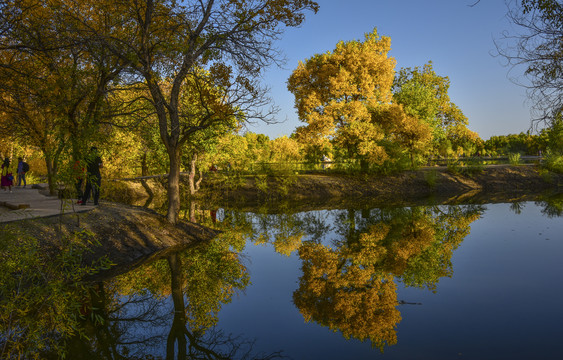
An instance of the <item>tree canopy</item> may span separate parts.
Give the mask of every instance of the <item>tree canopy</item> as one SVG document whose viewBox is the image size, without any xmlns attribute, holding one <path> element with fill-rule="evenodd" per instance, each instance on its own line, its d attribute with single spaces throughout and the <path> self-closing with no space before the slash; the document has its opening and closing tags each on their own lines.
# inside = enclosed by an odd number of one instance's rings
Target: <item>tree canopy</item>
<svg viewBox="0 0 563 360">
<path fill-rule="evenodd" d="M 371 122 L 370 110 L 382 104 L 389 104 L 392 98 L 391 87 L 393 83 L 395 60 L 387 55 L 390 49 L 390 37 L 379 36 L 376 29 L 366 35 L 364 41 L 340 41 L 333 51 L 315 55 L 299 64 L 288 80 L 288 89 L 295 95 L 295 105 L 300 119 L 308 125 L 297 129 L 298 136 L 317 143 L 331 140 L 348 151 L 351 156 L 368 157 L 377 161 L 385 159 L 386 155 L 382 147 L 376 143 L 384 137 L 382 130 L 378 125 Z"/>
<path fill-rule="evenodd" d="M 79 65 L 77 69 L 107 69 L 108 65 L 118 65 L 115 71 L 101 73 L 104 77 L 90 77 L 86 74 L 77 79 L 99 79 L 95 99 L 101 99 L 110 87 L 117 85 L 123 87 L 144 87 L 149 95 L 141 99 L 150 103 L 158 120 L 157 127 L 169 159 L 168 194 L 168 221 L 176 224 L 180 207 L 179 178 L 182 148 L 198 133 L 220 123 L 230 123 L 233 116 L 244 113 L 244 119 L 256 118 L 268 121 L 272 113 L 261 109 L 269 102 L 266 89 L 258 82 L 262 69 L 270 65 L 282 63 L 281 55 L 273 44 L 281 35 L 285 27 L 295 27 L 303 22 L 306 10 L 317 11 L 318 4 L 311 0 L 264 0 L 260 1 L 226 0 L 187 1 L 180 3 L 174 0 L 152 1 L 83 1 L 57 0 L 47 3 L 31 0 L 2 3 L 2 21 L 0 49 L 25 54 L 51 54 L 53 50 L 62 51 L 85 56 L 88 61 Z M 182 106 L 182 98 L 187 96 L 196 106 Z M 215 89 L 219 89 L 220 101 L 209 102 L 209 95 L 216 97 Z M 67 57 L 59 56 L 53 66 L 57 66 Z M 43 36 L 44 31 L 57 37 Z M 197 86 L 185 87 L 186 82 Z M 68 102 L 56 104 L 62 107 Z"/>
<path fill-rule="evenodd" d="M 420 67 L 402 69 L 395 73 L 395 60 L 388 56 L 391 46 L 391 39 L 386 36 L 380 36 L 376 29 L 365 35 L 364 41 L 340 41 L 333 51 L 315 55 L 299 64 L 288 80 L 288 89 L 295 95 L 295 104 L 300 120 L 307 124 L 296 130 L 296 138 L 321 148 L 330 143 L 347 157 L 361 161 L 364 170 L 370 164 L 397 163 L 408 157 L 414 167 L 416 158 L 438 148 L 439 144 L 445 141 L 460 143 L 468 139 L 473 140 L 479 137 L 467 129 L 467 119 L 456 105 L 449 99 L 448 92 L 450 84 L 448 77 L 439 76 L 433 71 L 432 62 Z"/>
</svg>

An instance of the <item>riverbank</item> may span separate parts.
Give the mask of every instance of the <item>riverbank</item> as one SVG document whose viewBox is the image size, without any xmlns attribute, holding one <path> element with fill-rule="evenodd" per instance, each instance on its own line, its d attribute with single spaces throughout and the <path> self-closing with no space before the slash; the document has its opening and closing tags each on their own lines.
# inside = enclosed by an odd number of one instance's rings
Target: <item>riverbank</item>
<svg viewBox="0 0 563 360">
<path fill-rule="evenodd" d="M 211 173 L 202 181 L 202 188 L 194 198 L 210 208 L 218 207 L 251 209 L 264 206 L 267 202 L 269 208 L 292 206 L 302 210 L 327 207 L 340 207 L 352 204 L 369 206 L 388 205 L 406 206 L 426 203 L 451 204 L 466 202 L 480 203 L 497 202 L 532 201 L 539 196 L 549 193 L 563 193 L 563 174 L 552 173 L 533 165 L 510 166 L 506 164 L 479 168 L 467 168 L 454 172 L 444 167 L 427 168 L 390 175 L 349 175 L 324 172 L 270 176 L 263 175 L 247 176 L 228 175 Z M 132 179 L 112 182 L 109 186 L 114 189 L 108 197 L 113 201 L 124 202 L 157 209 L 165 206 L 166 180 L 163 176 L 154 178 Z"/>
<path fill-rule="evenodd" d="M 432 168 L 386 176 L 354 176 L 322 173 L 279 176 L 224 176 L 216 173 L 204 180 L 202 189 L 195 200 L 206 209 L 215 209 L 221 207 L 253 211 L 267 207 L 268 211 L 302 211 L 331 208 L 393 206 L 409 206 L 425 204 L 446 204 L 536 201 L 546 194 L 563 194 L 563 175 L 544 172 L 535 166 L 495 166 L 483 168 L 478 171 L 454 173 L 443 168 Z M 163 210 L 166 206 L 166 179 L 161 177 L 106 182 L 102 187 L 106 194 L 99 207 L 92 207 L 82 214 L 68 209 L 61 215 L 47 217 L 25 218 L 0 225 L 4 237 L 10 230 L 18 236 L 32 236 L 41 240 L 46 251 L 54 252 L 64 246 L 63 238 L 78 231 L 100 242 L 99 246 L 92 246 L 92 251 L 85 255 L 87 262 L 105 255 L 121 269 L 127 268 L 169 249 L 208 240 L 217 235 L 216 231 L 183 220 L 176 226 L 169 225 L 163 216 L 149 208 Z M 29 214 L 33 207 L 11 211 Z M 54 199 L 47 200 L 60 204 L 60 200 Z M 123 203 L 135 204 L 141 206 L 130 206 Z"/>
<path fill-rule="evenodd" d="M 410 205 L 428 202 L 444 204 L 452 204 L 466 202 L 482 203 L 487 202 L 508 202 L 530 200 L 546 193 L 558 193 L 563 191 L 563 175 L 547 172 L 535 166 L 490 166 L 477 169 L 461 169 L 458 173 L 444 168 L 427 168 L 415 171 L 408 171 L 388 176 L 370 175 L 305 174 L 280 177 L 252 177 L 236 180 L 218 176 L 204 180 L 204 187 L 201 195 L 205 201 L 214 204 L 214 206 L 251 207 L 268 200 L 283 201 L 321 206 L 341 206 L 346 204 L 387 205 Z"/>
<path fill-rule="evenodd" d="M 217 235 L 218 231 L 182 220 L 175 226 L 169 224 L 164 216 L 152 210 L 134 206 L 103 201 L 100 206 L 92 207 L 87 211 L 78 213 L 70 211 L 54 216 L 27 218 L 0 224 L 1 243 L 5 241 L 20 241 L 24 238 L 34 238 L 39 240 L 41 251 L 46 255 L 55 255 L 67 246 L 70 238 L 79 237 L 81 242 L 87 245 L 88 251 L 83 254 L 83 263 L 89 264 L 104 256 L 115 266 L 108 271 L 104 272 L 104 276 L 113 275 L 124 272 L 153 257 L 161 256 L 168 251 L 210 240 Z"/>
</svg>

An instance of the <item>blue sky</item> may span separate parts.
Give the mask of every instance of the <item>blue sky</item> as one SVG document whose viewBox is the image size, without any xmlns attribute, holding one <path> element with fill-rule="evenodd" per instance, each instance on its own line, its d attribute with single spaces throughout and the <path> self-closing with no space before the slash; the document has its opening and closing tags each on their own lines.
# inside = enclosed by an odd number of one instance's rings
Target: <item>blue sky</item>
<svg viewBox="0 0 563 360">
<path fill-rule="evenodd" d="M 339 40 L 364 40 L 364 34 L 377 28 L 379 35 L 390 36 L 392 49 L 389 55 L 396 59 L 396 68 L 421 66 L 431 60 L 437 75 L 449 77 L 451 83 L 449 94 L 452 101 L 460 107 L 469 120 L 469 128 L 486 140 L 491 136 L 519 133 L 528 130 L 530 125 L 530 108 L 525 89 L 513 83 L 511 79 L 521 77 L 522 71 L 518 69 L 509 71 L 502 59 L 491 55 L 495 49 L 494 40 L 501 38 L 503 31 L 510 30 L 511 26 L 505 17 L 506 7 L 504 0 L 482 0 L 474 7 L 469 6 L 476 0 L 318 0 L 320 11 L 314 15 L 309 13 L 305 22 L 300 28 L 288 29 L 277 45 L 285 55 L 287 62 L 283 69 L 273 67 L 266 70 L 263 81 L 271 90 L 271 95 L 280 110 L 276 118 L 285 122 L 273 125 L 259 123 L 249 126 L 248 131 L 265 134 L 273 138 L 291 134 L 297 126 L 303 125 L 296 116 L 293 94 L 287 91 L 286 82 L 292 71 L 299 63 L 315 54 L 333 50 Z"/>
</svg>

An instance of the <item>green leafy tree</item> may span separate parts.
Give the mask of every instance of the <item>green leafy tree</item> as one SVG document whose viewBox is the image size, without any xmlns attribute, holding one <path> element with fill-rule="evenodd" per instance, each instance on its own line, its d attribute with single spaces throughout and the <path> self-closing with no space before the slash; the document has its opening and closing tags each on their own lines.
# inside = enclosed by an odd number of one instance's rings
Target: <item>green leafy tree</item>
<svg viewBox="0 0 563 360">
<path fill-rule="evenodd" d="M 216 147 L 211 151 L 205 153 L 201 160 L 205 167 L 209 168 L 214 164 L 223 169 L 229 169 L 234 172 L 237 173 L 245 171 L 249 169 L 253 160 L 249 156 L 249 150 L 248 137 L 239 135 L 238 133 L 228 133 L 218 138 Z"/>
<path fill-rule="evenodd" d="M 93 24 L 87 13 L 70 9 L 68 16 L 74 20 L 73 24 L 84 37 L 91 40 L 117 57 L 126 61 L 129 72 L 135 75 L 124 80 L 137 81 L 142 79 L 148 91 L 157 117 L 160 136 L 169 157 L 168 198 L 167 220 L 176 224 L 180 208 L 179 176 L 183 146 L 191 141 L 195 134 L 219 122 L 230 121 L 234 108 L 250 117 L 268 119 L 268 114 L 256 111 L 268 101 L 264 89 L 259 86 L 258 79 L 262 68 L 278 61 L 279 56 L 272 44 L 286 26 L 298 26 L 304 19 L 304 11 L 318 9 L 317 3 L 309 0 L 266 0 L 257 2 L 212 0 L 184 2 L 180 7 L 175 1 L 146 1 L 102 2 L 91 4 L 90 11 L 101 14 L 110 13 L 122 15 L 109 27 L 101 28 Z M 209 70 L 211 80 L 226 93 L 222 105 L 206 107 L 204 102 L 199 103 L 206 111 L 194 117 L 182 109 L 181 99 L 184 86 L 190 76 L 196 76 L 200 68 Z"/>
<path fill-rule="evenodd" d="M 205 164 L 197 170 L 198 159 L 206 153 L 214 153 L 220 138 L 226 134 L 236 132 L 245 120 L 245 114 L 237 109 L 234 104 L 224 101 L 228 94 L 224 89 L 229 86 L 226 82 L 230 81 L 227 68 L 219 69 L 217 64 L 214 71 L 215 77 L 222 75 L 223 79 L 213 79 L 211 72 L 201 70 L 195 72 L 186 79 L 180 98 L 182 112 L 186 126 L 196 127 L 206 117 L 211 124 L 192 134 L 190 141 L 186 144 L 183 157 L 189 173 L 188 179 L 190 194 L 194 195 L 199 189 L 202 179 Z M 196 182 L 196 173 L 199 173 L 199 178 Z"/>
<path fill-rule="evenodd" d="M 484 149 L 489 153 L 501 155 L 507 155 L 511 153 L 518 153 L 524 155 L 537 155 L 541 152 L 545 152 L 549 141 L 549 128 L 542 131 L 539 135 L 534 135 L 527 133 L 513 134 L 494 136 L 484 142 Z"/>
<path fill-rule="evenodd" d="M 549 169 L 559 173 L 563 173 L 563 121 L 560 114 L 555 119 L 552 123 L 551 127 L 545 132 L 547 136 L 548 142 L 548 149 L 546 162 Z"/>
<path fill-rule="evenodd" d="M 563 156 L 563 120 L 561 115 L 554 120 L 552 126 L 547 131 L 548 143 L 548 147 L 551 152 L 556 155 Z"/>
<path fill-rule="evenodd" d="M 432 143 L 436 149 L 440 143 L 448 139 L 454 148 L 462 147 L 468 140 L 477 139 L 478 135 L 467 129 L 468 121 L 460 109 L 450 99 L 448 93 L 450 82 L 449 78 L 437 75 L 433 69 L 432 63 L 430 62 L 421 67 L 401 69 L 396 75 L 393 86 L 393 98 L 396 103 L 403 105 L 405 112 L 430 127 L 432 136 Z"/>
</svg>

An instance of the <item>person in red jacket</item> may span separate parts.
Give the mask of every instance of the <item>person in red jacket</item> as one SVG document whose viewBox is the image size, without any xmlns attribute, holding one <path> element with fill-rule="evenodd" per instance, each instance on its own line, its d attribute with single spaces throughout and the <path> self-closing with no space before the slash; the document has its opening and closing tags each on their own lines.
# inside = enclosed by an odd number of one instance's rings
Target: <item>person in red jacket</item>
<svg viewBox="0 0 563 360">
<path fill-rule="evenodd" d="M 10 166 L 10 162 L 9 158 L 5 158 L 5 159 L 1 167 L 1 174 L 0 183 L 1 187 L 5 192 L 7 187 L 11 193 L 12 192 L 11 188 L 13 184 L 13 177 L 12 172 Z"/>
</svg>

